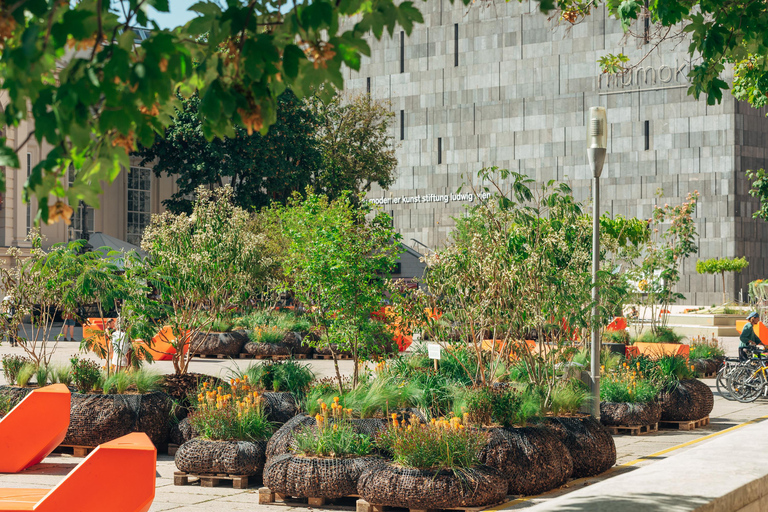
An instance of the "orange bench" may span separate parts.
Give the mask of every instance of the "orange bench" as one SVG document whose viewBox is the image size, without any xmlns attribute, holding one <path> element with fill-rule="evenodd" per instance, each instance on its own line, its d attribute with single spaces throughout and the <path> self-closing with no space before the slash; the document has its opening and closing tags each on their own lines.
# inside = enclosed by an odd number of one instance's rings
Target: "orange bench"
<svg viewBox="0 0 768 512">
<path fill-rule="evenodd" d="M 627 358 L 631 355 L 635 356 L 640 355 L 646 356 L 652 359 L 657 359 L 664 356 L 680 356 L 689 358 L 690 346 L 685 344 L 659 343 L 636 342 L 631 346 L 627 346 L 626 354 Z"/>
<path fill-rule="evenodd" d="M 758 322 L 753 328 L 755 333 L 758 337 L 764 344 L 768 344 L 768 327 L 762 322 Z M 736 328 L 739 333 L 741 333 L 747 321 L 743 320 L 737 320 L 736 323 Z"/>
<path fill-rule="evenodd" d="M 57 384 L 34 390 L 29 394 L 6 415 L 0 421 L 0 473 L 17 473 L 41 461 L 59 445 L 66 435 L 70 420 L 70 407 L 71 397 L 69 389 L 64 384 Z"/>
<path fill-rule="evenodd" d="M 73 512 L 148 512 L 155 495 L 156 449 L 145 433 L 133 433 L 99 446 L 53 489 L 0 489 L 0 511 Z"/>
<path fill-rule="evenodd" d="M 145 348 L 152 356 L 153 360 L 172 360 L 177 351 L 173 344 L 176 343 L 176 338 L 171 327 L 165 325 L 158 334 L 153 337 L 151 347 L 143 340 L 136 340 L 137 343 Z M 184 344 L 183 353 L 186 354 L 189 348 L 189 340 Z M 137 352 L 138 359 L 144 359 L 142 352 Z"/>
</svg>

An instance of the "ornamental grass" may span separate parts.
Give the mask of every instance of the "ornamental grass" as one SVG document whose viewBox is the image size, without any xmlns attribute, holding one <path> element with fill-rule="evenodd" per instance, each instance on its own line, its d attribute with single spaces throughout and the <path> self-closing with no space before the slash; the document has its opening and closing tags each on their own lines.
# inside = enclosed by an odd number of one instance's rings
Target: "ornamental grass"
<svg viewBox="0 0 768 512">
<path fill-rule="evenodd" d="M 357 433 L 349 421 L 352 417 L 352 409 L 346 409 L 339 404 L 339 397 L 335 397 L 330 407 L 323 401 L 319 399 L 319 408 L 320 412 L 315 415 L 316 425 L 306 425 L 294 434 L 296 445 L 295 451 L 305 456 L 340 458 L 352 456 L 357 457 L 369 455 L 373 450 L 373 442 L 369 435 Z"/>
<path fill-rule="evenodd" d="M 625 362 L 620 368 L 608 373 L 601 379 L 600 392 L 601 401 L 621 403 L 645 403 L 654 401 L 661 390 L 661 386 L 657 381 L 643 376 L 641 370 L 641 365 L 638 361 L 634 367 Z"/>
<path fill-rule="evenodd" d="M 249 383 L 248 378 L 232 379 L 228 391 L 222 386 L 213 388 L 208 382 L 204 382 L 200 391 L 197 396 L 197 410 L 190 415 L 190 421 L 195 430 L 199 432 L 201 437 L 211 440 L 234 441 L 232 440 L 257 441 L 269 438 L 274 430 L 274 424 L 267 420 L 264 409 L 264 398 Z"/>
<path fill-rule="evenodd" d="M 413 415 L 410 421 L 398 421 L 397 415 L 392 414 L 388 427 L 376 437 L 376 445 L 382 450 L 391 454 L 395 463 L 408 468 L 437 471 L 442 470 L 460 471 L 480 464 L 478 457 L 480 451 L 488 441 L 488 434 L 469 425 L 469 415 L 465 414 L 461 417 L 433 419 L 428 424 L 421 424 Z"/>
</svg>

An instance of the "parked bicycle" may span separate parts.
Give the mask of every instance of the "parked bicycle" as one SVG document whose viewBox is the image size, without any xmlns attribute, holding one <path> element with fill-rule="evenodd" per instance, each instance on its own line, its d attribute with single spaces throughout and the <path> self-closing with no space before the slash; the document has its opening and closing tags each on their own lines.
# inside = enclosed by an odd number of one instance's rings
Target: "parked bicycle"
<svg viewBox="0 0 768 512">
<path fill-rule="evenodd" d="M 752 356 L 750 359 L 739 364 L 725 375 L 723 380 L 725 381 L 729 394 L 738 401 L 744 403 L 754 402 L 760 396 L 768 396 L 768 362 L 761 352 L 751 348 L 750 352 Z"/>
</svg>

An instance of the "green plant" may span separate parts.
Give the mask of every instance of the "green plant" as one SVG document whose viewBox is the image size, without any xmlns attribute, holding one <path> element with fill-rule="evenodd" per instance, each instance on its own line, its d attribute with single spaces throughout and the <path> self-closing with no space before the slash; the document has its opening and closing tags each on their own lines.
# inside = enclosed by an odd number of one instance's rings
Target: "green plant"
<svg viewBox="0 0 768 512">
<path fill-rule="evenodd" d="M 72 379 L 77 390 L 81 393 L 87 393 L 93 390 L 101 378 L 101 374 L 98 363 L 90 360 L 80 359 L 77 355 L 70 359 Z"/>
<path fill-rule="evenodd" d="M 15 404 L 14 405 L 13 401 L 10 396 L 4 395 L 0 395 L 0 419 L 11 410 Z"/>
<path fill-rule="evenodd" d="M 695 377 L 695 371 L 689 363 L 687 358 L 682 356 L 675 356 L 667 355 L 659 358 L 656 362 L 657 373 L 661 382 L 667 386 L 675 386 L 679 380 L 691 379 Z"/>
<path fill-rule="evenodd" d="M 72 385 L 72 371 L 70 366 L 65 364 L 66 365 L 56 365 L 52 367 L 52 373 L 54 382 L 61 384 L 64 384 L 68 386 Z"/>
<path fill-rule="evenodd" d="M 322 413 L 322 403 L 333 403 L 337 397 L 343 409 L 351 409 L 355 415 L 362 418 L 373 417 L 382 417 L 392 410 L 411 406 L 423 393 L 416 382 L 399 382 L 390 377 L 383 375 L 360 383 L 356 389 L 346 389 L 341 393 L 321 387 L 314 387 L 308 392 L 304 402 L 304 409 L 310 415 Z"/>
<path fill-rule="evenodd" d="M 331 421 L 324 420 L 322 416 L 316 415 L 317 425 L 305 425 L 294 434 L 296 445 L 295 451 L 306 456 L 341 458 L 347 456 L 367 456 L 373 451 L 373 442 L 368 435 L 356 433 L 352 425 L 342 419 Z"/>
<path fill-rule="evenodd" d="M 50 377 L 52 373 L 51 369 L 46 365 L 42 365 L 37 366 L 35 370 L 35 377 L 37 386 L 42 387 L 47 385 Z"/>
<path fill-rule="evenodd" d="M 32 362 L 31 360 L 25 357 L 17 355 L 6 354 L 2 357 L 3 373 L 6 381 L 10 384 L 16 383 L 16 376 L 23 366 Z"/>
<path fill-rule="evenodd" d="M 630 334 L 625 330 L 621 330 L 619 331 L 603 331 L 602 336 L 602 343 L 614 343 L 629 344 L 630 340 Z"/>
<path fill-rule="evenodd" d="M 660 386 L 653 380 L 639 376 L 636 371 L 626 367 L 619 370 L 605 374 L 601 380 L 600 391 L 600 399 L 607 402 L 628 403 L 647 403 L 655 400 L 660 390 Z"/>
<path fill-rule="evenodd" d="M 271 361 L 260 364 L 251 365 L 244 371 L 236 371 L 232 373 L 233 377 L 242 378 L 246 375 L 251 384 L 261 389 L 275 391 L 289 391 L 298 397 L 302 397 L 315 377 L 309 365 L 301 364 L 293 360 L 287 361 Z"/>
<path fill-rule="evenodd" d="M 708 342 L 704 341 L 696 342 L 692 342 L 690 346 L 689 359 L 713 359 L 725 357 L 725 351 L 716 340 L 713 342 Z"/>
<path fill-rule="evenodd" d="M 463 425 L 460 418 L 456 417 L 449 420 L 433 420 L 430 424 L 422 425 L 413 420 L 408 424 L 401 424 L 394 418 L 387 429 L 377 435 L 376 444 L 380 449 L 391 454 L 395 463 L 410 468 L 425 470 L 450 470 L 456 472 L 479 465 L 478 454 L 488 441 L 486 432 Z"/>
<path fill-rule="evenodd" d="M 114 393 L 121 394 L 125 394 L 132 383 L 132 376 L 129 372 L 122 370 L 113 373 L 103 379 L 101 387 L 103 394 L 110 394 Z"/>
<path fill-rule="evenodd" d="M 262 397 L 257 393 L 249 391 L 245 387 L 231 388 L 229 393 L 220 392 L 221 387 L 211 391 L 208 383 L 204 382 L 197 399 L 197 409 L 189 416 L 192 426 L 199 432 L 201 437 L 211 440 L 229 440 L 258 441 L 268 439 L 274 430 L 275 425 L 267 419 L 264 410 Z"/>
<path fill-rule="evenodd" d="M 16 375 L 15 384 L 20 387 L 26 387 L 33 376 L 35 375 L 36 367 L 33 363 L 25 363 L 19 370 Z"/>
<path fill-rule="evenodd" d="M 741 258 L 713 258 L 706 260 L 698 260 L 696 264 L 696 271 L 700 274 L 720 274 L 722 279 L 723 303 L 727 303 L 727 298 L 725 282 L 725 272 L 732 272 L 741 273 L 749 264 L 744 256 Z"/>
<path fill-rule="evenodd" d="M 590 401 L 590 395 L 589 391 L 584 384 L 579 381 L 572 380 L 567 382 L 563 382 L 553 387 L 551 396 L 549 412 L 556 416 L 565 415 L 573 415 L 578 413 L 584 403 Z"/>
<path fill-rule="evenodd" d="M 677 333 L 671 328 L 659 326 L 654 330 L 650 330 L 645 332 L 640 335 L 637 340 L 644 343 L 669 343 L 678 344 L 685 336 Z"/>
<path fill-rule="evenodd" d="M 454 403 L 454 413 L 467 413 L 467 419 L 470 423 L 485 426 L 496 424 L 506 427 L 517 425 L 525 425 L 528 420 L 541 412 L 541 397 L 537 396 L 526 388 L 522 390 L 515 389 L 509 386 L 494 386 L 467 390 L 459 401 Z"/>
<path fill-rule="evenodd" d="M 275 326 L 257 326 L 248 332 L 249 340 L 255 343 L 261 343 L 276 344 L 282 342 L 287 332 L 282 328 Z"/>
<path fill-rule="evenodd" d="M 158 391 L 162 388 L 163 375 L 143 369 L 132 372 L 132 382 L 135 386 L 139 394 L 143 394 Z"/>
</svg>

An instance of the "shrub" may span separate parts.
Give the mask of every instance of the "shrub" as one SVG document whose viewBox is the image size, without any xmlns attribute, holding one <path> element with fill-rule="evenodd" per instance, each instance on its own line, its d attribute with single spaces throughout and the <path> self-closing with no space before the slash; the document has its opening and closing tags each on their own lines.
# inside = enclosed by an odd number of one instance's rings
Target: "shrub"
<svg viewBox="0 0 768 512">
<path fill-rule="evenodd" d="M 309 365 L 303 365 L 290 359 L 289 361 L 273 361 L 252 365 L 242 372 L 233 372 L 237 377 L 242 378 L 246 376 L 251 384 L 263 390 L 280 392 L 287 391 L 302 397 L 315 377 Z"/>
<path fill-rule="evenodd" d="M 0 395 L 0 419 L 9 412 L 12 407 L 12 402 L 10 397 L 5 395 Z"/>
<path fill-rule="evenodd" d="M 691 343 L 689 357 L 691 359 L 713 359 L 725 357 L 725 352 L 716 339 L 711 340 L 713 341 L 695 341 Z"/>
<path fill-rule="evenodd" d="M 58 365 L 51 368 L 51 380 L 56 383 L 63 384 L 70 386 L 72 383 L 72 368 L 68 365 Z"/>
<path fill-rule="evenodd" d="M 75 386 L 80 393 L 87 393 L 94 389 L 101 377 L 99 365 L 91 360 L 80 359 L 77 355 L 70 359 L 72 376 L 72 380 Z"/>
<path fill-rule="evenodd" d="M 689 364 L 688 359 L 682 356 L 663 356 L 656 361 L 657 374 L 661 382 L 668 386 L 674 386 L 679 380 L 690 379 L 695 377 L 694 369 Z"/>
<path fill-rule="evenodd" d="M 3 355 L 2 360 L 4 377 L 9 384 L 12 384 L 16 382 L 16 377 L 18 373 L 24 365 L 33 362 L 29 359 L 18 355 Z"/>
<path fill-rule="evenodd" d="M 581 408 L 583 403 L 590 399 L 589 390 L 579 381 L 571 381 L 558 384 L 552 388 L 550 402 L 551 404 L 549 409 L 552 414 L 556 416 L 563 415 L 575 415 Z"/>
<path fill-rule="evenodd" d="M 660 385 L 655 381 L 646 377 L 625 363 L 622 368 L 606 374 L 601 380 L 600 391 L 600 397 L 602 401 L 612 402 L 643 403 L 654 401 L 660 390 Z"/>
<path fill-rule="evenodd" d="M 625 330 L 618 331 L 604 331 L 602 334 L 602 343 L 613 343 L 630 344 L 630 338 L 629 333 Z"/>
<path fill-rule="evenodd" d="M 247 384 L 247 380 L 243 382 L 234 381 L 227 394 L 222 386 L 212 389 L 208 382 L 204 382 L 197 398 L 197 410 L 190 415 L 190 421 L 194 429 L 204 438 L 210 440 L 231 440 L 255 441 L 268 439 L 274 430 L 274 424 L 268 421 L 264 413 L 263 398 Z"/>
<path fill-rule="evenodd" d="M 118 371 L 103 379 L 102 388 L 103 394 L 110 394 L 114 393 L 121 394 L 125 394 L 132 383 L 132 376 L 126 371 Z"/>
<path fill-rule="evenodd" d="M 656 332 L 651 331 L 647 331 L 640 335 L 637 341 L 648 343 L 680 343 L 684 336 L 677 333 L 672 328 L 661 327 L 657 327 Z"/>
<path fill-rule="evenodd" d="M 257 343 L 278 344 L 284 340 L 286 332 L 284 329 L 274 326 L 257 326 L 247 334 L 252 342 Z"/>
<path fill-rule="evenodd" d="M 466 413 L 465 420 L 474 424 L 487 426 L 497 424 L 507 427 L 514 425 L 523 425 L 532 417 L 540 413 L 540 398 L 530 391 L 522 391 L 509 387 L 484 387 L 467 391 L 459 402 L 454 405 L 455 410 L 459 405 L 462 413 Z"/>
<path fill-rule="evenodd" d="M 352 409 L 345 409 L 336 401 L 332 402 L 330 413 L 326 404 L 322 403 L 322 414 L 315 415 L 316 425 L 306 425 L 297 431 L 294 435 L 296 442 L 296 451 L 307 456 L 330 457 L 338 458 L 348 456 L 362 456 L 369 455 L 373 449 L 373 442 L 368 435 L 357 433 L 348 421 L 351 417 Z"/>
<path fill-rule="evenodd" d="M 458 471 L 479 465 L 478 454 L 488 441 L 486 432 L 463 425 L 461 418 L 455 417 L 450 420 L 434 420 L 424 426 L 416 421 L 401 424 L 394 417 L 387 429 L 377 435 L 376 444 L 379 448 L 391 454 L 395 463 L 410 468 L 425 470 L 447 470 Z"/>
<path fill-rule="evenodd" d="M 133 384 L 139 394 L 143 394 L 158 391 L 162 388 L 163 376 L 157 373 L 151 372 L 144 370 L 138 370 L 131 374 Z"/>
<path fill-rule="evenodd" d="M 385 375 L 380 375 L 375 378 L 362 382 L 355 390 L 345 389 L 340 395 L 337 390 L 330 389 L 326 387 L 316 387 L 310 390 L 304 401 L 304 409 L 310 416 L 321 412 L 321 403 L 339 400 L 344 409 L 351 409 L 355 415 L 362 418 L 383 417 L 391 410 L 408 407 L 418 402 L 423 393 L 416 381 L 400 382 Z"/>
<path fill-rule="evenodd" d="M 52 373 L 47 365 L 41 364 L 37 366 L 34 373 L 37 385 L 40 387 L 46 386 L 49 380 L 49 377 Z"/>
</svg>

